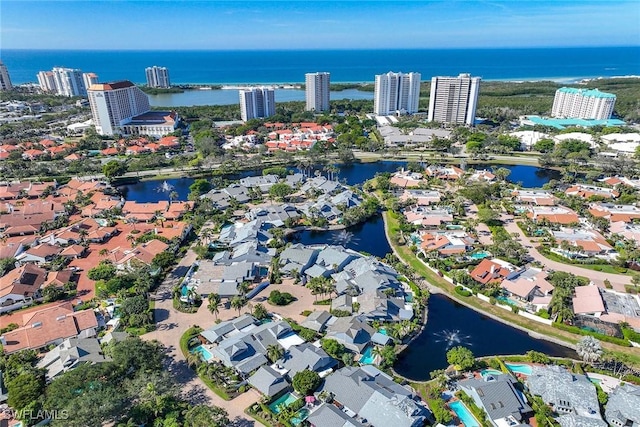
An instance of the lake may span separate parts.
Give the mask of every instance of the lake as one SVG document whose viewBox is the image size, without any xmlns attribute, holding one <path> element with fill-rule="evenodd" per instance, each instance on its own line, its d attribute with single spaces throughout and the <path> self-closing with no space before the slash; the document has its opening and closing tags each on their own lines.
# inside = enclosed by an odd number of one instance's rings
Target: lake
<svg viewBox="0 0 640 427">
<path fill-rule="evenodd" d="M 578 358 L 574 350 L 548 341 L 533 338 L 527 333 L 487 317 L 456 302 L 441 294 L 435 294 L 430 297 L 428 304 L 428 320 L 425 328 L 400 356 L 394 368 L 398 373 L 412 380 L 422 381 L 430 379 L 429 373 L 433 370 L 447 368 L 446 353 L 450 348 L 460 345 L 469 348 L 475 356 L 523 354 L 530 350 L 542 352 L 550 356 Z"/>
<path fill-rule="evenodd" d="M 173 178 L 165 180 L 151 180 L 118 186 L 119 190 L 125 198 L 142 202 L 152 202 L 169 199 L 169 192 L 160 190 L 164 181 L 178 194 L 178 200 L 186 200 L 189 193 L 189 186 L 194 182 L 194 178 Z M 358 163 L 350 165 L 337 165 L 339 169 L 338 179 L 345 182 L 349 185 L 359 185 L 372 178 L 377 173 L 387 172 L 392 173 L 407 165 L 407 162 L 399 161 L 382 161 L 369 163 Z M 503 167 L 511 170 L 511 175 L 507 178 L 512 182 L 520 183 L 524 188 L 538 188 L 553 179 L 558 179 L 562 176 L 559 171 L 534 166 L 522 165 L 475 165 L 474 169 L 489 169 Z M 230 179 L 236 179 L 261 173 L 258 171 L 244 171 L 228 177 Z"/>
<path fill-rule="evenodd" d="M 212 90 L 186 90 L 181 93 L 172 93 L 153 95 L 149 95 L 149 101 L 152 107 L 169 107 L 192 106 L 215 105 L 226 105 L 239 104 L 239 89 L 214 89 Z M 362 91 L 355 89 L 346 89 L 342 91 L 330 91 L 330 100 L 341 100 L 345 99 L 356 100 L 372 100 L 374 96 L 374 92 Z M 301 89 L 275 89 L 275 102 L 305 101 L 305 91 Z"/>
</svg>

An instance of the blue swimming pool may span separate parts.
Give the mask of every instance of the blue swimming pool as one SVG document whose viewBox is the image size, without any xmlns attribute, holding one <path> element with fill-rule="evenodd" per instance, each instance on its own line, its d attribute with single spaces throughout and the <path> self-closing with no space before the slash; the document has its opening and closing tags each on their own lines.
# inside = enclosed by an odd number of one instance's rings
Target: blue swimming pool
<svg viewBox="0 0 640 427">
<path fill-rule="evenodd" d="M 464 403 L 461 401 L 457 401 L 449 403 L 449 407 L 454 411 L 457 416 L 464 425 L 466 427 L 480 427 L 480 424 L 478 423 Z"/>
<path fill-rule="evenodd" d="M 268 405 L 269 409 L 275 414 L 278 414 L 280 411 L 280 405 L 288 406 L 299 399 L 292 393 L 287 393 L 282 396 L 273 402 Z"/>
<path fill-rule="evenodd" d="M 493 369 L 485 369 L 481 371 L 481 376 L 484 377 L 490 375 L 497 376 L 495 375 L 500 375 L 504 374 L 500 371 Z"/>
<path fill-rule="evenodd" d="M 369 365 L 373 364 L 375 359 L 375 355 L 373 353 L 373 347 L 369 346 L 367 347 L 366 347 L 364 352 L 359 361 L 362 364 Z"/>
<path fill-rule="evenodd" d="M 307 409 L 305 408 L 301 408 L 296 414 L 292 419 L 291 417 L 291 423 L 295 426 L 299 426 L 303 421 L 307 419 L 310 413 L 311 412 Z"/>
<path fill-rule="evenodd" d="M 518 302 L 515 300 L 508 298 L 504 296 L 499 296 L 495 298 L 497 299 L 497 300 L 502 302 L 505 304 L 515 306 L 519 306 Z"/>
<path fill-rule="evenodd" d="M 475 252 L 477 253 L 472 253 L 470 256 L 471 259 L 483 259 L 489 256 L 490 255 L 486 252 Z"/>
<path fill-rule="evenodd" d="M 532 371 L 532 365 L 522 364 L 505 363 L 505 364 L 513 373 L 517 373 L 525 375 L 531 375 Z"/>
<path fill-rule="evenodd" d="M 199 354 L 200 356 L 204 361 L 208 361 L 212 359 L 213 357 L 212 353 L 206 348 L 201 345 L 199 345 L 190 350 L 190 352 L 194 354 Z"/>
</svg>

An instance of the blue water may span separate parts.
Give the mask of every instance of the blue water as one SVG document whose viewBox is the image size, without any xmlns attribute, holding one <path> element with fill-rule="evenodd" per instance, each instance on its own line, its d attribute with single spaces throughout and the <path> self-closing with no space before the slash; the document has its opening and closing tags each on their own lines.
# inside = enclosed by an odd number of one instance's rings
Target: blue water
<svg viewBox="0 0 640 427">
<path fill-rule="evenodd" d="M 269 409 L 275 414 L 279 414 L 280 410 L 279 406 L 283 403 L 286 407 L 290 405 L 298 399 L 293 393 L 287 393 L 282 396 L 273 402 L 268 405 Z"/>
<path fill-rule="evenodd" d="M 490 255 L 489 254 L 485 252 L 477 252 L 470 255 L 470 258 L 475 259 L 483 259 Z"/>
<path fill-rule="evenodd" d="M 367 346 L 369 347 L 366 347 L 364 352 L 359 361 L 360 363 L 365 365 L 369 365 L 373 364 L 375 359 L 375 355 L 373 353 L 373 349 L 371 346 Z"/>
<path fill-rule="evenodd" d="M 626 47 L 491 49 L 446 49 L 436 50 L 418 49 L 378 50 L 197 51 L 81 51 L 59 50 L 2 50 L 2 60 L 7 66 L 14 83 L 34 82 L 38 71 L 58 66 L 77 68 L 98 74 L 101 81 L 128 79 L 138 83 L 145 82 L 144 68 L 156 64 L 168 67 L 173 84 L 188 83 L 250 83 L 302 82 L 306 72 L 329 71 L 333 82 L 373 82 L 374 75 L 391 71 L 420 72 L 425 80 L 436 75 L 457 75 L 461 72 L 467 72 L 492 80 L 561 79 L 569 80 L 578 78 L 640 74 L 640 47 Z"/>
<path fill-rule="evenodd" d="M 201 345 L 197 346 L 189 351 L 194 354 L 199 354 L 201 358 L 205 361 L 206 361 L 212 360 L 213 356 L 208 349 L 207 349 Z"/>
<path fill-rule="evenodd" d="M 481 376 L 484 377 L 490 375 L 494 376 L 503 374 L 503 372 L 493 369 L 485 369 L 481 371 Z"/>
<path fill-rule="evenodd" d="M 307 419 L 310 413 L 310 411 L 306 408 L 301 408 L 303 409 L 299 410 L 293 418 L 291 418 L 291 423 L 295 426 L 299 426 L 303 421 Z"/>
<path fill-rule="evenodd" d="M 457 416 L 464 425 L 466 427 L 480 427 L 480 426 L 469 410 L 467 408 L 462 401 L 457 401 L 449 403 L 449 407 L 455 412 Z"/>
<path fill-rule="evenodd" d="M 519 373 L 525 375 L 529 375 L 532 373 L 532 369 L 531 365 L 523 364 L 519 364 L 505 363 L 506 366 L 514 373 Z"/>
</svg>

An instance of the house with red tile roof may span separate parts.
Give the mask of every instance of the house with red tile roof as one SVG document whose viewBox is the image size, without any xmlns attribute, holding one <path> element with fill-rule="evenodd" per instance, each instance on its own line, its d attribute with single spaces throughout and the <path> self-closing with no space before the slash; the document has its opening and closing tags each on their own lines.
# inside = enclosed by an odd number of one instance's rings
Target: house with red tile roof
<svg viewBox="0 0 640 427">
<path fill-rule="evenodd" d="M 72 153 L 64 157 L 64 160 L 67 161 L 76 161 L 80 160 L 84 158 L 81 154 L 77 153 Z"/>
<path fill-rule="evenodd" d="M 36 311 L 25 314 L 23 322 L 24 326 L 2 335 L 0 341 L 6 354 L 14 353 L 21 350 L 30 349 L 38 350 L 52 344 L 57 345 L 67 338 L 77 337 L 86 338 L 96 336 L 98 325 L 96 314 L 91 310 L 86 310 L 74 312 L 70 301 L 61 304 L 52 306 Z"/>
<path fill-rule="evenodd" d="M 152 263 L 154 257 L 158 254 L 165 251 L 169 248 L 169 245 L 157 239 L 153 239 L 132 249 L 132 250 L 124 252 L 122 257 L 116 260 L 115 265 L 118 270 L 125 270 L 131 267 L 131 263 L 136 261 L 147 265 Z"/>
<path fill-rule="evenodd" d="M 181 218 L 185 214 L 193 209 L 193 202 L 178 202 L 174 201 L 169 204 L 168 210 L 163 214 L 164 218 L 168 220 L 177 220 Z"/>
<path fill-rule="evenodd" d="M 122 212 L 127 220 L 147 221 L 151 221 L 157 217 L 155 216 L 162 216 L 169 208 L 169 201 L 160 201 L 153 203 L 138 203 L 134 201 L 126 201 L 122 208 Z"/>
<path fill-rule="evenodd" d="M 180 148 L 180 141 L 179 137 L 173 136 L 166 136 L 161 138 L 157 143 L 167 149 L 175 149 Z"/>
<path fill-rule="evenodd" d="M 482 284 L 496 283 L 500 283 L 508 277 L 513 272 L 517 270 L 517 268 L 509 263 L 496 258 L 492 259 L 485 258 L 473 269 L 470 275 L 474 280 Z"/>
<path fill-rule="evenodd" d="M 524 204 L 534 205 L 541 206 L 552 206 L 556 204 L 557 200 L 551 192 L 543 190 L 529 190 L 517 189 L 512 192 L 512 196 L 514 197 L 516 202 Z"/>
<path fill-rule="evenodd" d="M 36 160 L 43 156 L 45 153 L 44 151 L 36 149 L 31 149 L 24 151 L 22 154 L 23 159 L 28 160 L 32 160 L 30 161 Z"/>
<path fill-rule="evenodd" d="M 393 174 L 390 180 L 391 184 L 393 184 L 400 188 L 412 188 L 419 187 L 422 183 L 426 183 L 423 179 L 423 175 L 419 173 L 408 171 L 401 170 Z"/>
<path fill-rule="evenodd" d="M 508 297 L 516 299 L 525 302 L 532 302 L 537 298 L 547 297 L 553 292 L 554 286 L 546 280 L 548 275 L 545 271 L 535 268 L 526 268 L 508 275 L 501 283 L 501 287 Z"/>
<path fill-rule="evenodd" d="M 75 272 L 69 268 L 64 270 L 56 271 L 51 271 L 47 273 L 46 279 L 42 286 L 43 289 L 49 286 L 54 286 L 57 288 L 62 288 L 68 283 L 73 282 Z"/>
<path fill-rule="evenodd" d="M 560 206 L 532 206 L 534 207 L 529 207 L 526 216 L 536 222 L 545 220 L 551 223 L 566 225 L 575 223 L 579 223 L 579 217 L 577 213 L 568 208 Z"/>
<path fill-rule="evenodd" d="M 580 184 L 574 184 L 565 191 L 565 194 L 570 195 L 577 196 L 582 198 L 587 199 L 594 196 L 602 197 L 606 199 L 611 199 L 616 198 L 621 194 L 616 190 L 611 188 L 599 187 L 590 185 Z"/>
<path fill-rule="evenodd" d="M 415 207 L 409 210 L 404 210 L 404 215 L 409 223 L 422 226 L 428 228 L 436 228 L 443 224 L 451 222 L 454 220 L 452 213 L 445 209 L 439 209 L 420 206 L 419 207 Z"/>
<path fill-rule="evenodd" d="M 418 206 L 427 206 L 431 204 L 439 203 L 441 199 L 441 195 L 440 192 L 433 190 L 427 190 L 405 189 L 399 198 L 400 201 L 405 202 L 409 200 L 414 200 Z"/>
<path fill-rule="evenodd" d="M 111 147 L 101 150 L 101 154 L 105 156 L 116 156 L 119 154 L 119 150 L 117 148 L 113 147 Z"/>
<path fill-rule="evenodd" d="M 479 171 L 474 171 L 470 177 L 469 176 L 469 180 L 483 182 L 490 182 L 494 180 L 495 180 L 496 176 L 494 174 L 487 170 L 477 170 Z"/>
<path fill-rule="evenodd" d="M 452 166 L 448 166 L 430 165 L 425 170 L 425 174 L 430 177 L 445 180 L 455 180 L 460 178 L 464 175 L 464 171 L 458 167 Z"/>
<path fill-rule="evenodd" d="M 141 146 L 134 145 L 126 148 L 125 153 L 127 155 L 136 155 L 141 154 L 148 153 L 151 151 L 145 146 L 141 147 Z"/>
<path fill-rule="evenodd" d="M 425 232 L 420 234 L 421 241 L 420 244 L 420 250 L 425 254 L 436 250 L 440 255 L 445 256 L 460 254 L 463 254 L 470 250 L 472 250 L 475 240 L 463 231 L 445 231 L 437 232 Z"/>
<path fill-rule="evenodd" d="M 588 315 L 596 317 L 600 317 L 605 312 L 605 308 L 601 293 L 598 287 L 594 285 L 589 285 L 585 286 L 579 286 L 574 289 L 573 306 L 573 310 L 576 315 Z"/>
<path fill-rule="evenodd" d="M 44 264 L 50 262 L 54 257 L 62 252 L 62 248 L 57 245 L 52 245 L 48 243 L 44 243 L 30 248 L 20 254 L 16 259 L 18 263 L 23 264 L 29 263 Z"/>
<path fill-rule="evenodd" d="M 33 298 L 39 296 L 41 286 L 46 281 L 47 271 L 33 264 L 26 264 L 12 270 L 0 278 L 0 308 L 24 301 L 28 298 Z"/>
<path fill-rule="evenodd" d="M 600 233 L 595 230 L 583 228 L 578 229 L 566 228 L 563 227 L 559 230 L 552 230 L 550 231 L 557 244 L 556 250 L 563 247 L 563 242 L 567 243 L 572 247 L 569 249 L 562 249 L 562 254 L 572 258 L 585 257 L 604 257 L 610 259 L 618 257 L 615 250 Z"/>
<path fill-rule="evenodd" d="M 634 205 L 618 205 L 611 203 L 592 203 L 588 210 L 590 214 L 596 217 L 602 217 L 608 219 L 611 223 L 620 222 L 631 223 L 632 221 L 640 219 L 640 208 Z"/>
<path fill-rule="evenodd" d="M 58 145 L 58 143 L 52 140 L 48 139 L 44 139 L 40 141 L 39 140 L 39 144 L 44 147 L 47 148 L 53 147 Z"/>
</svg>

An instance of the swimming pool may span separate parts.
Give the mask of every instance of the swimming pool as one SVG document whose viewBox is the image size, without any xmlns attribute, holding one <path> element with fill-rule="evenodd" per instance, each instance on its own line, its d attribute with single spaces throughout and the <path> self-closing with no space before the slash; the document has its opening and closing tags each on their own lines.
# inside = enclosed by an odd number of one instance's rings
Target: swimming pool
<svg viewBox="0 0 640 427">
<path fill-rule="evenodd" d="M 306 408 L 301 408 L 296 414 L 290 421 L 295 426 L 299 426 L 303 421 L 307 419 L 310 413 L 310 411 Z"/>
<path fill-rule="evenodd" d="M 498 299 L 496 300 L 506 303 L 504 304 L 515 306 L 519 306 L 518 302 L 504 296 L 499 296 L 495 298 Z"/>
<path fill-rule="evenodd" d="M 513 373 L 517 373 L 525 375 L 531 375 L 532 371 L 532 369 L 531 365 L 522 364 L 518 364 L 506 363 L 505 364 Z"/>
<path fill-rule="evenodd" d="M 461 401 L 457 401 L 449 403 L 449 407 L 454 411 L 457 416 L 464 425 L 466 427 L 480 427 L 480 424 L 478 423 L 464 403 Z"/>
<path fill-rule="evenodd" d="M 470 256 L 471 259 L 483 259 L 489 256 L 489 254 L 485 252 L 475 252 L 477 253 L 472 253 Z"/>
<path fill-rule="evenodd" d="M 481 376 L 484 377 L 490 375 L 494 375 L 492 376 L 498 375 L 502 375 L 503 373 L 503 372 L 493 369 L 485 369 L 481 371 Z"/>
<path fill-rule="evenodd" d="M 273 402 L 268 405 L 269 409 L 275 414 L 278 414 L 280 411 L 280 405 L 285 404 L 283 405 L 288 406 L 299 399 L 292 393 L 287 393 L 282 396 Z"/>
<path fill-rule="evenodd" d="M 189 351 L 194 354 L 199 354 L 201 358 L 205 361 L 210 361 L 213 357 L 212 353 L 206 348 L 202 345 L 198 345 Z"/>
<path fill-rule="evenodd" d="M 377 331 L 381 334 L 384 335 L 388 335 L 386 330 L 385 328 L 381 328 Z"/>
<path fill-rule="evenodd" d="M 373 364 L 375 359 L 375 355 L 373 353 L 373 347 L 369 346 L 367 347 L 366 347 L 364 352 L 359 361 L 362 364 L 369 365 Z"/>
</svg>

